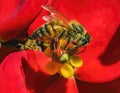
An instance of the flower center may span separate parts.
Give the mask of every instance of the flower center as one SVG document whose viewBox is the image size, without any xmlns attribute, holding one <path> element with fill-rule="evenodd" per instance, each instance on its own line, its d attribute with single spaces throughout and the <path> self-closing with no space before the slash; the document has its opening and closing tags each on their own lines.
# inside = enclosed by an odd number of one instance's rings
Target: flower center
<svg viewBox="0 0 120 93">
<path fill-rule="evenodd" d="M 59 60 L 53 60 L 47 63 L 46 68 L 46 72 L 47 70 L 48 74 L 53 75 L 57 73 L 58 73 L 62 76 L 66 78 L 72 77 L 74 74 L 74 69 L 78 67 L 80 67 L 84 64 L 83 63 L 82 59 L 77 56 L 73 55 L 72 56 L 68 56 L 68 54 L 63 54 L 60 58 L 59 56 Z"/>
</svg>

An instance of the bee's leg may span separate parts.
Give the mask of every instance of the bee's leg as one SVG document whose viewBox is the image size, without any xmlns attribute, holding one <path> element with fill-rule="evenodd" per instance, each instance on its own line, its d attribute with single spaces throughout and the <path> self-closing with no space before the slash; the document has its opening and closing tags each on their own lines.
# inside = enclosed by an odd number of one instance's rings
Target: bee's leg
<svg viewBox="0 0 120 93">
<path fill-rule="evenodd" d="M 52 52 L 52 60 L 59 60 L 59 57 L 57 53 L 58 52 L 57 49 L 57 43 L 53 38 L 51 41 L 51 45 L 50 43 L 51 47 L 50 45 Z"/>
<path fill-rule="evenodd" d="M 76 46 L 75 48 L 69 51 L 69 55 L 75 54 L 80 47 L 81 46 Z"/>
<path fill-rule="evenodd" d="M 57 37 L 59 41 L 65 34 L 66 30 L 63 30 L 58 36 L 59 37 Z"/>
<path fill-rule="evenodd" d="M 57 45 L 56 44 L 55 40 L 53 38 L 51 41 L 51 45 L 50 43 L 51 47 L 50 45 L 51 49 L 51 50 L 55 50 Z"/>
<path fill-rule="evenodd" d="M 86 46 L 84 46 L 82 50 L 81 50 L 76 54 L 79 54 L 85 51 L 86 50 Z"/>
<path fill-rule="evenodd" d="M 56 52 L 60 51 L 61 49 L 60 48 L 60 44 L 58 38 L 56 38 L 52 40 L 51 45 L 51 50 L 55 51 Z"/>
<path fill-rule="evenodd" d="M 36 41 L 37 45 L 41 48 L 41 51 L 44 51 L 45 49 L 44 45 L 42 44 L 44 43 L 39 40 Z"/>
</svg>

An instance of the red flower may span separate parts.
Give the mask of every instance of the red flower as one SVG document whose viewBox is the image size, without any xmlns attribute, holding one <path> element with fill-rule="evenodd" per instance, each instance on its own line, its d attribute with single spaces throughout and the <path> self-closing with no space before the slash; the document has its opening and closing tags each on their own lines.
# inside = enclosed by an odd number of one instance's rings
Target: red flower
<svg viewBox="0 0 120 93">
<path fill-rule="evenodd" d="M 42 52 L 36 51 L 27 51 L 17 52 L 10 55 L 6 57 L 3 61 L 0 66 L 0 92 L 3 93 L 9 93 L 7 92 L 14 93 L 80 93 L 104 93 L 102 92 L 109 93 L 119 93 L 120 91 L 118 87 L 120 81 L 118 80 L 112 83 L 102 83 L 100 82 L 107 82 L 116 79 L 120 76 L 120 72 L 119 68 L 120 64 L 120 48 L 119 50 L 120 44 L 119 45 L 118 41 L 120 38 L 119 24 L 120 20 L 119 9 L 120 9 L 119 0 L 100 0 L 102 1 L 94 0 L 79 0 L 63 1 L 58 0 L 54 1 L 53 6 L 65 15 L 69 17 L 71 19 L 75 19 L 79 21 L 84 25 L 87 30 L 92 36 L 92 41 L 90 45 L 89 45 L 84 53 L 80 54 L 84 61 L 84 65 L 79 69 L 76 72 L 76 76 L 78 80 L 76 80 L 76 83 L 74 78 L 67 79 L 56 76 L 58 75 L 51 76 L 47 74 L 45 69 L 45 65 L 50 59 L 45 56 Z M 41 14 L 44 14 L 44 10 L 30 26 L 28 32 L 30 33 L 36 29 L 37 27 L 41 25 Z M 81 82 L 80 80 L 90 82 L 99 82 L 102 84 L 99 84 Z M 8 30 L 7 25 L 4 31 L 7 32 Z M 17 28 L 13 24 L 13 28 Z M 23 27 L 23 22 L 22 25 L 20 28 Z M 4 35 L 8 36 L 7 34 Z"/>
</svg>

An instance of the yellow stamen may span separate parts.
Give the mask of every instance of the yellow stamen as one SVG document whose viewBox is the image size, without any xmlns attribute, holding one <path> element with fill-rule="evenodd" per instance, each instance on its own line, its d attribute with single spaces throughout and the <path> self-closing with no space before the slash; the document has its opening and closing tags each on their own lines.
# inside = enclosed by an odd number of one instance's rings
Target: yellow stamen
<svg viewBox="0 0 120 93">
<path fill-rule="evenodd" d="M 74 70 L 72 66 L 70 64 L 66 63 L 62 65 L 60 71 L 62 76 L 66 78 L 69 78 L 73 76 L 74 74 Z"/>
<path fill-rule="evenodd" d="M 80 57 L 76 56 L 71 56 L 70 58 L 70 62 L 72 66 L 77 67 L 81 67 L 83 65 L 83 61 Z"/>
<path fill-rule="evenodd" d="M 60 68 L 60 64 L 57 62 L 51 61 L 47 63 L 46 66 L 46 70 L 48 74 L 52 75 L 56 74 L 59 70 Z"/>
</svg>

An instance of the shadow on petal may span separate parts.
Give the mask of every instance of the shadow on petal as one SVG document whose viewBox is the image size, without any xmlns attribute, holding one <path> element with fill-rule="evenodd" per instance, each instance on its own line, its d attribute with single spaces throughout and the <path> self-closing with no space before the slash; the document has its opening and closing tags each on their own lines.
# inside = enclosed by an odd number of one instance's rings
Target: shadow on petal
<svg viewBox="0 0 120 93">
<path fill-rule="evenodd" d="M 16 51 L 18 50 L 10 47 L 2 46 L 1 45 L 0 52 L 0 64 L 1 64 L 3 59 L 9 54 L 15 51 Z"/>
<path fill-rule="evenodd" d="M 77 80 L 77 85 L 80 93 L 120 93 L 120 87 L 119 89 L 120 83 L 120 79 L 117 79 L 111 82 L 105 83 L 88 83 Z"/>
<path fill-rule="evenodd" d="M 120 24 L 117 30 L 113 36 L 110 42 L 103 53 L 101 53 L 103 54 L 99 56 L 99 60 L 100 59 L 102 64 L 105 65 L 110 65 L 115 63 L 116 62 L 120 61 L 120 42 L 119 44 L 120 36 Z"/>
<path fill-rule="evenodd" d="M 57 75 L 53 76 L 50 76 L 39 70 L 38 72 L 37 70 L 37 72 L 32 69 L 27 61 L 27 59 L 26 61 L 23 57 L 22 59 L 22 62 L 23 72 L 25 79 L 26 86 L 29 91 L 35 93 L 45 93 L 45 90 L 46 92 L 48 88 L 49 91 L 49 93 L 53 93 L 55 92 L 50 92 L 51 91 L 55 91 L 56 89 L 55 88 L 59 87 L 59 82 L 58 84 L 59 78 Z M 62 81 L 62 86 L 60 86 L 62 90 L 58 90 L 63 92 L 60 92 L 63 93 L 65 92 L 66 93 L 65 91 L 66 89 L 65 83 L 66 85 L 66 80 L 59 80 Z M 53 86 L 53 84 L 57 87 L 54 87 L 54 90 L 53 88 L 49 88 L 52 84 Z M 56 84 L 53 83 L 55 83 L 56 81 Z"/>
</svg>

